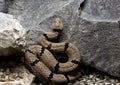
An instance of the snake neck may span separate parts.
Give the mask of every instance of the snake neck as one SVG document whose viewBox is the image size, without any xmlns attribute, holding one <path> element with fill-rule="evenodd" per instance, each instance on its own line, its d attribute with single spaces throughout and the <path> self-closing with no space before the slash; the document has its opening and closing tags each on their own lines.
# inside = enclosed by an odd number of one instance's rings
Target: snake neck
<svg viewBox="0 0 120 85">
<path fill-rule="evenodd" d="M 47 32 L 42 35 L 46 38 L 47 41 L 55 42 L 59 42 L 62 30 L 56 31 L 56 30 L 52 32 Z"/>
</svg>

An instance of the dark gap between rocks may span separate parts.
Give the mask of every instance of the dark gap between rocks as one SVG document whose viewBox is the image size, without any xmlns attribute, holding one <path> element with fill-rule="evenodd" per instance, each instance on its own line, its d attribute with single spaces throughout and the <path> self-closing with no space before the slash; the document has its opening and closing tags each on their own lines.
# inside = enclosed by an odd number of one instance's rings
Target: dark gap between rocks
<svg viewBox="0 0 120 85">
<path fill-rule="evenodd" d="M 79 17 L 81 13 L 84 9 L 86 5 L 87 1 L 88 0 L 84 0 L 81 4 L 80 2 L 80 5 L 78 9 L 80 11 L 79 15 Z"/>
<path fill-rule="evenodd" d="M 2 68 L 9 67 L 13 67 L 18 65 L 21 64 L 21 57 L 25 56 L 22 54 L 24 53 L 15 53 L 15 54 L 8 56 L 0 56 L 0 67 L 4 67 Z"/>
</svg>

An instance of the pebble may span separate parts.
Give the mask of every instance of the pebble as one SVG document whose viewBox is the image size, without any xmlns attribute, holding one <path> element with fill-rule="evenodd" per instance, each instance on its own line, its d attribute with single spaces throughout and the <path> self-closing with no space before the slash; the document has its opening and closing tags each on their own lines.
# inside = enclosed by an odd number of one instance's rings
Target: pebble
<svg viewBox="0 0 120 85">
<path fill-rule="evenodd" d="M 5 76 L 5 80 L 8 80 L 9 78 L 9 76 Z"/>
<path fill-rule="evenodd" d="M 104 82 L 105 85 L 111 85 L 111 83 L 109 82 Z"/>
<path fill-rule="evenodd" d="M 0 71 L 0 75 L 3 75 L 5 73 L 1 72 Z"/>
<path fill-rule="evenodd" d="M 9 81 L 15 81 L 15 78 L 11 77 L 9 77 Z"/>
<path fill-rule="evenodd" d="M 7 67 L 6 71 L 6 75 L 9 75 L 10 73 L 10 71 Z"/>
<path fill-rule="evenodd" d="M 22 78 L 23 75 L 19 73 L 14 73 L 9 71 L 11 70 L 8 68 L 6 69 L 0 69 L 0 82 L 13 81 L 14 81 L 19 78 L 19 79 Z"/>
<path fill-rule="evenodd" d="M 120 85 L 120 83 L 116 83 L 116 85 Z"/>
<path fill-rule="evenodd" d="M 18 73 L 17 77 L 21 78 L 22 79 L 23 78 L 23 74 L 19 73 Z"/>
</svg>

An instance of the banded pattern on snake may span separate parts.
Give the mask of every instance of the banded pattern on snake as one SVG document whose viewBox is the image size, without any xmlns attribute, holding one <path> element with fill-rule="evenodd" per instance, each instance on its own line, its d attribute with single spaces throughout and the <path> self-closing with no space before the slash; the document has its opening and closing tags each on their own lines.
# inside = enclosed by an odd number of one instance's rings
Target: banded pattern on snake
<svg viewBox="0 0 120 85">
<path fill-rule="evenodd" d="M 75 71 L 78 66 L 78 63 L 75 62 L 80 62 L 80 55 L 79 51 L 76 47 L 76 46 L 71 43 L 67 42 L 63 42 L 59 43 L 51 42 L 58 38 L 59 38 L 60 35 L 62 30 L 63 30 L 63 25 L 61 20 L 59 19 L 61 18 L 56 18 L 52 25 L 53 32 L 49 32 L 45 33 L 39 37 L 39 38 L 41 45 L 33 45 L 27 48 L 25 55 L 25 59 L 26 63 L 30 68 L 33 74 L 37 76 L 40 80 L 44 80 L 41 78 L 43 78 L 48 82 L 61 83 L 65 83 L 73 81 L 79 77 L 79 73 L 77 71 L 76 75 L 71 75 L 70 73 L 74 71 Z M 55 52 L 62 53 L 66 53 L 68 57 L 68 61 L 64 63 L 58 62 L 54 57 L 50 51 Z"/>
</svg>

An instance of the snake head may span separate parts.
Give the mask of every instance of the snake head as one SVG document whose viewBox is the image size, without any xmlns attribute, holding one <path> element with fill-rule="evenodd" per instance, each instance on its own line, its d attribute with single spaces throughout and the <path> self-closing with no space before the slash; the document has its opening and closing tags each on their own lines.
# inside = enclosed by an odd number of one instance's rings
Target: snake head
<svg viewBox="0 0 120 85">
<path fill-rule="evenodd" d="M 63 30 L 63 24 L 60 18 L 56 18 L 53 22 L 52 24 L 52 28 L 54 31 L 57 30 Z"/>
</svg>

